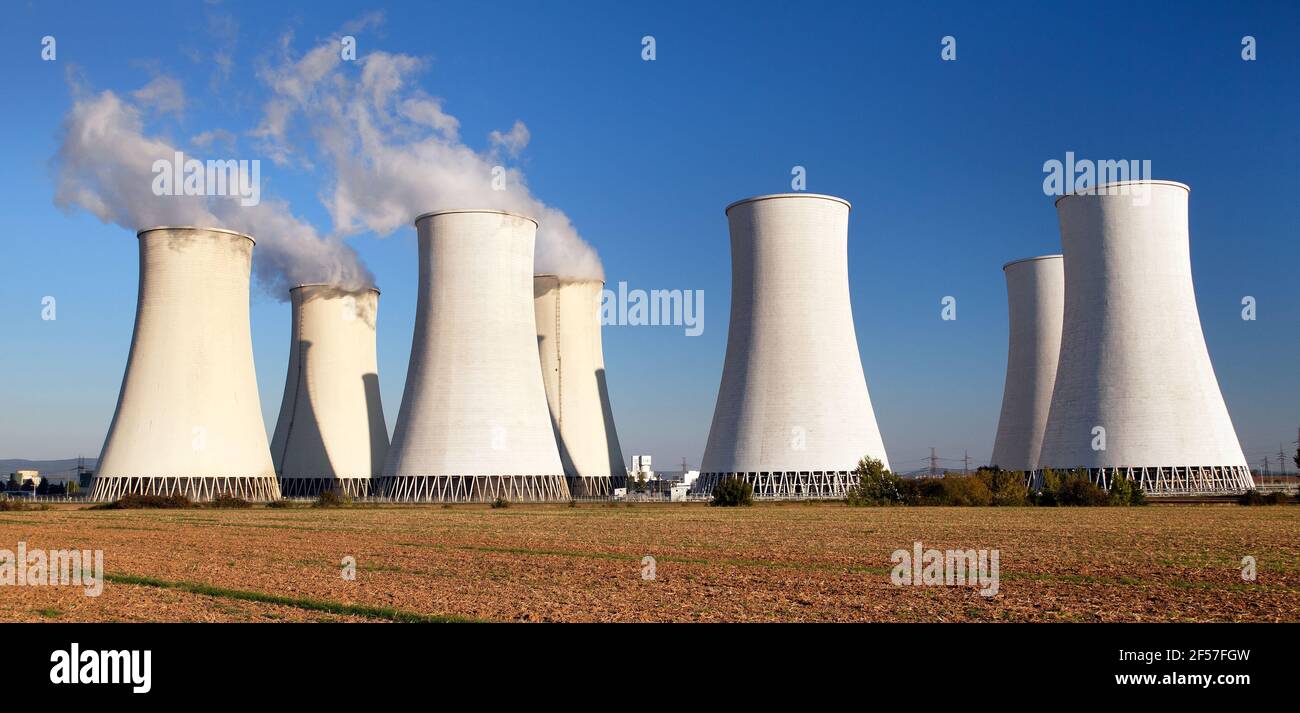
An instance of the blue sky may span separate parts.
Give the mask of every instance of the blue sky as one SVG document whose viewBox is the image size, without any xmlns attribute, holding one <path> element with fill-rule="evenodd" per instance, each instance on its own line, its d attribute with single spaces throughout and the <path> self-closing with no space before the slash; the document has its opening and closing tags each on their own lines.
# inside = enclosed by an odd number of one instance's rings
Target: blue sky
<svg viewBox="0 0 1300 713">
<path fill-rule="evenodd" d="M 1042 191 L 1043 162 L 1072 152 L 1097 159 L 1150 159 L 1157 177 L 1190 183 L 1193 269 L 1205 335 L 1230 412 L 1251 465 L 1295 440 L 1300 418 L 1300 293 L 1300 11 L 1294 3 L 1036 3 L 876 6 L 866 3 L 302 3 L 234 3 L 10 4 L 0 34 L 0 66 L 5 67 L 4 156 L 0 179 L 0 457 L 54 458 L 97 453 L 111 418 L 130 341 L 138 274 L 134 234 L 83 212 L 64 213 L 52 201 L 59 125 L 71 105 L 69 67 L 89 89 L 130 93 L 161 73 L 180 80 L 187 110 L 147 128 L 181 143 L 203 130 L 234 131 L 239 158 L 262 158 L 246 133 L 258 124 L 268 89 L 256 75 L 288 31 L 298 53 L 338 32 L 347 22 L 381 10 L 385 22 L 358 34 L 359 54 L 380 50 L 429 58 L 420 85 L 458 119 L 465 143 L 485 150 L 489 132 L 523 120 L 533 138 L 513 165 L 526 173 L 534 195 L 564 212 L 602 257 L 608 281 L 646 289 L 704 289 L 705 332 L 688 338 L 680 327 L 610 327 L 604 332 L 608 378 L 624 452 L 653 454 L 660 464 L 698 463 L 707 435 L 725 348 L 731 268 L 723 207 L 740 197 L 789 190 L 791 166 L 806 166 L 809 191 L 840 195 L 853 202 L 849 255 L 854 314 L 862 358 L 889 456 L 899 470 L 918 468 L 932 445 L 947 458 L 989 457 L 1002 393 L 1007 327 L 1003 262 L 1060 250 L 1055 210 Z M 390 427 L 398 412 L 415 312 L 415 232 L 408 228 L 382 238 L 366 233 L 349 238 L 383 289 L 379 328 L 380 381 Z M 289 306 L 255 289 L 251 320 L 265 426 L 272 429 L 281 396 L 289 338 Z M 263 161 L 264 190 L 291 201 L 294 212 L 328 232 L 320 172 Z M 957 39 L 957 62 L 940 61 L 940 38 Z M 40 61 L 41 37 L 57 38 L 57 61 Z M 940 320 L 941 298 L 958 298 L 958 320 Z M 1243 35 L 1257 38 L 1258 61 L 1241 60 Z M 657 61 L 641 61 L 641 37 L 656 37 Z M 1246 294 L 1258 300 L 1258 320 L 1239 318 Z M 42 297 L 57 298 L 57 320 L 41 320 Z"/>
</svg>

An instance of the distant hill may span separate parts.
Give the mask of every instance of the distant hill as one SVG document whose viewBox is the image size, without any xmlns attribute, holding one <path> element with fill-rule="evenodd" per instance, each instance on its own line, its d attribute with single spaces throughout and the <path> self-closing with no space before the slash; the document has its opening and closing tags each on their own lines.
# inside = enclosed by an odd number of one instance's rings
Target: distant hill
<svg viewBox="0 0 1300 713">
<path fill-rule="evenodd" d="M 7 481 L 9 474 L 21 470 L 38 470 L 41 476 L 53 482 L 61 482 L 75 478 L 78 461 L 77 457 L 67 459 L 45 460 L 10 459 L 0 459 L 0 480 Z M 85 466 L 93 470 L 96 466 L 97 458 L 85 458 Z"/>
</svg>

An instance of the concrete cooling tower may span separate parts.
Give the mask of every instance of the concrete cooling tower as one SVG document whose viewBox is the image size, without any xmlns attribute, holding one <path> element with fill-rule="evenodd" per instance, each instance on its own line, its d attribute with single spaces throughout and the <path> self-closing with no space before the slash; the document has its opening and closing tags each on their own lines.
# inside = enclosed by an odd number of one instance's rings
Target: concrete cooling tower
<svg viewBox="0 0 1300 713">
<path fill-rule="evenodd" d="M 379 290 L 371 289 L 353 293 L 329 285 L 316 284 L 295 286 L 290 292 L 292 307 L 292 333 L 288 371 L 280 412 L 272 442 L 272 454 L 284 497 L 315 497 L 325 490 L 357 497 L 369 495 L 371 479 L 380 477 L 388 446 L 388 435 L 381 402 L 377 373 L 376 326 Z"/>
<path fill-rule="evenodd" d="M 761 196 L 740 201 L 727 207 L 732 253 L 732 296 L 728 340 L 721 383 L 696 492 L 709 493 L 721 479 L 736 477 L 752 483 L 756 495 L 776 497 L 839 497 L 856 482 L 853 472 L 860 458 L 867 455 L 889 464 L 873 411 L 859 355 L 851 310 L 847 262 L 847 234 L 850 203 L 837 197 L 801 193 Z"/>
<path fill-rule="evenodd" d="M 614 488 L 624 487 L 626 473 L 607 390 L 601 335 L 600 304 L 604 282 L 596 280 L 570 280 L 551 275 L 536 275 L 532 281 L 538 345 L 547 400 L 562 462 L 571 493 L 576 496 L 609 496 Z"/>
<path fill-rule="evenodd" d="M 414 337 L 404 394 L 385 466 L 381 492 L 384 497 L 409 501 L 482 501 L 503 497 L 509 500 L 562 500 L 570 496 L 551 423 L 542 379 L 532 296 L 535 221 L 495 210 L 451 210 L 423 214 L 416 219 L 419 245 L 419 293 Z"/>
<path fill-rule="evenodd" d="M 187 227 L 162 227 L 139 231 L 140 281 L 134 333 L 120 395 L 90 494 L 95 500 L 111 500 L 127 494 L 182 495 L 200 501 L 226 494 L 252 500 L 277 499 L 280 495 L 262 417 L 254 369 L 249 320 L 249 280 L 254 239 L 228 230 Z"/>
<path fill-rule="evenodd" d="M 1006 470 L 1028 472 L 1036 468 L 1054 386 L 1060 345 L 1064 304 L 1064 273 L 1061 255 L 1048 255 L 1014 261 L 1003 266 L 1007 283 L 1010 329 L 1004 393 L 991 463 Z"/>
<path fill-rule="evenodd" d="M 1193 289 L 1189 249 L 1187 185 L 1166 181 L 1133 181 L 1112 184 L 1062 197 L 1056 201 L 1064 251 L 1065 305 L 1059 364 L 1040 457 L 1040 468 L 1087 468 L 1094 481 L 1106 488 L 1117 474 L 1135 479 L 1152 495 L 1238 492 L 1254 485 L 1218 385 L 1204 341 Z"/>
</svg>

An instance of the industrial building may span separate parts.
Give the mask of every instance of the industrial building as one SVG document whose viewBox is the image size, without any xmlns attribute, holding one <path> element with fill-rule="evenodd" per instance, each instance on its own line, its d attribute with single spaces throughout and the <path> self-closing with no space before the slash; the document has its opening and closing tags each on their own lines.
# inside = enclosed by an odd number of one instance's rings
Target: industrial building
<svg viewBox="0 0 1300 713">
<path fill-rule="evenodd" d="M 757 196 L 727 206 L 732 258 L 732 289 L 729 331 L 722 377 L 696 492 L 709 493 L 720 480 L 735 477 L 752 483 L 756 495 L 768 497 L 840 497 L 857 482 L 853 470 L 864 455 L 889 463 L 874 414 L 860 358 L 851 309 L 847 260 L 849 203 L 839 197 L 804 193 Z"/>
<path fill-rule="evenodd" d="M 539 355 L 533 297 L 534 246 L 537 224 L 533 219 L 495 210 L 443 210 L 416 217 L 419 248 L 419 286 L 415 328 L 404 394 L 378 492 L 385 497 L 403 501 L 563 500 L 570 497 L 547 402 Z"/>
<path fill-rule="evenodd" d="M 1064 301 L 1064 273 L 1062 256 L 1058 254 L 1027 258 L 1007 263 L 1003 268 L 1007 284 L 1009 315 L 1008 354 L 1002 406 L 990 463 L 1006 470 L 1027 472 L 1036 469 L 1055 381 L 1060 346 Z"/>
<path fill-rule="evenodd" d="M 1171 181 L 1126 181 L 1068 194 L 1056 200 L 1064 257 L 1065 298 L 1059 362 L 1038 466 L 1053 469 L 1086 468 L 1093 480 L 1105 488 L 1116 475 L 1135 479 L 1149 495 L 1237 493 L 1254 485 L 1217 382 L 1203 336 L 1192 281 L 1188 221 L 1189 186 Z"/>
<path fill-rule="evenodd" d="M 380 477 L 389 444 L 377 376 L 376 328 L 379 292 L 376 288 L 354 292 L 323 284 L 307 284 L 291 288 L 292 322 L 288 369 L 283 397 L 271 449 L 282 492 L 285 497 L 315 497 L 326 490 L 358 498 L 369 494 L 371 481 Z"/>
<path fill-rule="evenodd" d="M 535 275 L 533 289 L 537 342 L 546 394 L 561 460 L 571 493 L 578 498 L 608 496 L 614 488 L 623 487 L 626 474 L 608 393 L 601 336 L 600 309 L 603 281 L 561 278 L 555 275 Z"/>
<path fill-rule="evenodd" d="M 92 500 L 112 500 L 127 494 L 182 495 L 197 501 L 227 494 L 251 500 L 278 499 L 280 495 L 260 407 L 252 353 L 249 317 L 249 281 L 254 238 L 229 230 L 193 227 L 161 227 L 142 230 L 137 234 L 140 258 L 139 292 L 134 331 L 120 394 L 92 485 Z"/>
<path fill-rule="evenodd" d="M 15 489 L 22 489 L 30 486 L 33 490 L 42 483 L 43 479 L 38 470 L 26 469 L 21 469 L 9 474 L 9 484 Z"/>
</svg>

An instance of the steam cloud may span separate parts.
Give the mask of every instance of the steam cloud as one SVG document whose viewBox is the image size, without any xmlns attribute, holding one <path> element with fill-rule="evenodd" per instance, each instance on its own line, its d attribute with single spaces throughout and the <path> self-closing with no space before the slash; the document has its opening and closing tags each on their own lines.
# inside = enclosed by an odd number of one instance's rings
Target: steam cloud
<svg viewBox="0 0 1300 713">
<path fill-rule="evenodd" d="M 239 196 L 158 196 L 153 193 L 154 161 L 171 159 L 181 147 L 145 131 L 147 113 L 183 115 L 188 105 L 179 81 L 161 75 L 130 95 L 86 92 L 73 81 L 74 103 L 64 121 L 60 146 L 54 160 L 56 179 L 55 203 L 64 210 L 82 209 L 130 230 L 165 225 L 219 226 L 250 234 L 259 241 L 253 265 L 260 284 L 278 299 L 288 300 L 288 288 L 301 283 L 326 283 L 351 291 L 373 286 L 373 277 L 343 237 L 370 230 L 381 237 L 407 225 L 420 213 L 451 208 L 498 209 L 530 216 L 539 220 L 534 271 L 575 279 L 603 279 L 603 269 L 595 250 L 581 239 L 565 213 L 534 198 L 521 171 L 502 166 L 502 154 L 516 158 L 531 140 L 527 125 L 517 120 L 509 130 L 489 132 L 487 150 L 476 151 L 459 140 L 460 121 L 442 110 L 442 103 L 411 84 L 426 62 L 407 55 L 374 52 L 354 61 L 342 61 L 336 37 L 295 58 L 290 54 L 288 35 L 280 48 L 280 61 L 267 66 L 258 74 L 272 91 L 258 126 L 250 132 L 262 153 L 278 165 L 293 164 L 321 171 L 327 183 L 322 198 L 335 226 L 332 235 L 321 235 L 312 225 L 294 215 L 286 201 L 264 196 L 256 206 L 241 206 Z M 234 148 L 234 133 L 214 127 L 194 135 L 188 148 L 206 151 L 218 146 Z M 295 146 L 290 139 L 291 123 L 297 119 L 305 130 L 305 146 Z M 196 151 L 184 150 L 186 158 L 203 159 Z"/>
<path fill-rule="evenodd" d="M 54 161 L 57 170 L 55 204 L 66 211 L 79 207 L 103 220 L 131 230 L 164 225 L 222 227 L 248 233 L 258 240 L 254 263 L 260 284 L 278 299 L 287 300 L 289 287 L 306 282 L 323 282 L 354 291 L 373 285 L 373 278 L 352 248 L 336 238 L 322 236 L 309 224 L 293 215 L 285 201 L 265 198 L 256 206 L 241 206 L 238 196 L 160 196 L 153 194 L 154 160 L 171 160 L 178 148 L 165 140 L 145 134 L 142 108 L 108 90 L 94 95 L 80 94 L 74 87 L 75 101 L 63 123 L 61 144 Z M 155 80 L 134 95 L 139 102 L 166 111 L 178 111 L 184 104 L 177 82 Z M 187 158 L 201 158 L 188 151 Z"/>
<path fill-rule="evenodd" d="M 523 214 L 539 220 L 534 271 L 570 278 L 603 279 L 603 267 L 594 249 L 582 240 L 566 215 L 534 197 L 519 169 L 500 167 L 501 152 L 516 157 L 531 139 L 527 126 L 518 121 L 507 131 L 492 131 L 487 151 L 477 152 L 459 140 L 460 121 L 443 110 L 441 101 L 412 85 L 413 77 L 426 66 L 421 58 L 376 51 L 354 61 L 342 61 L 337 37 L 295 58 L 290 53 L 286 36 L 280 61 L 259 73 L 272 90 L 272 98 L 265 104 L 263 121 L 253 133 L 261 140 L 263 150 L 277 162 L 310 164 L 312 153 L 326 157 L 332 184 L 323 199 L 332 216 L 335 231 L 345 235 L 368 230 L 382 236 L 408 224 L 420 213 L 451 208 L 489 208 Z M 300 118 L 313 151 L 304 153 L 290 142 L 290 124 Z"/>
</svg>

